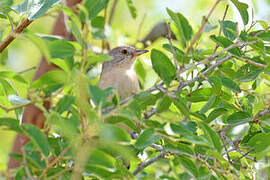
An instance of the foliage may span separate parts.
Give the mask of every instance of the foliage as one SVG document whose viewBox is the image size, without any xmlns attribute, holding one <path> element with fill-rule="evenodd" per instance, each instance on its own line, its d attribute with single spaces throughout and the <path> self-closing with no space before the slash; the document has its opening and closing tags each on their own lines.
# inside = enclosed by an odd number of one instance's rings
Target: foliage
<svg viewBox="0 0 270 180">
<path fill-rule="evenodd" d="M 113 5 L 107 0 L 87 0 L 73 10 L 66 7 L 57 0 L 25 0 L 15 6 L 13 1 L 5 0 L 4 8 L 0 8 L 1 18 L 13 24 L 16 18 L 10 19 L 13 11 L 32 21 L 42 21 L 42 17 L 51 13 L 55 10 L 62 11 L 67 17 L 66 22 L 76 41 L 71 41 L 26 30 L 16 37 L 31 41 L 41 48 L 39 49 L 48 62 L 59 68 L 48 72 L 32 83 L 23 74 L 0 70 L 0 126 L 28 137 L 29 141 L 22 149 L 23 154 L 11 154 L 11 158 L 16 158 L 21 164 L 12 175 L 17 179 L 80 179 L 230 179 L 253 179 L 255 173 L 258 179 L 262 178 L 259 172 L 264 171 L 269 174 L 269 166 L 261 169 L 256 166 L 257 161 L 264 163 L 269 157 L 270 144 L 269 97 L 266 91 L 269 87 L 269 67 L 270 53 L 269 49 L 270 33 L 268 24 L 263 21 L 253 21 L 247 11 L 248 5 L 237 0 L 232 0 L 228 4 L 235 7 L 239 11 L 244 25 L 243 29 L 239 28 L 238 22 L 226 19 L 226 12 L 218 25 L 219 29 L 203 32 L 198 30 L 201 26 L 195 27 L 192 21 L 179 12 L 174 12 L 167 7 L 169 39 L 164 38 L 150 53 L 152 68 L 155 73 L 151 78 L 158 77 L 152 86 L 129 98 L 120 100 L 117 95 L 111 99 L 106 97 L 115 95 L 115 91 L 111 88 L 103 90 L 98 88 L 96 70 L 101 63 L 111 59 L 105 53 L 101 54 L 90 47 L 94 38 L 103 45 L 109 42 L 105 29 L 109 25 L 104 14 Z M 20 124 L 23 108 L 30 104 L 34 104 L 42 110 L 46 120 L 44 129 L 40 129 L 30 124 Z M 135 68 L 140 80 L 141 87 L 145 87 L 147 64 L 142 62 L 137 62 Z M 126 0 L 126 4 L 133 18 L 137 17 L 137 9 L 132 0 Z M 20 88 L 28 88 L 28 98 L 22 97 L 17 93 Z M 46 110 L 44 102 L 50 100 L 52 104 L 51 108 Z M 1 58 L 7 56 L 8 47 L 1 53 Z M 225 6 L 218 0 L 216 5 Z M 268 26 L 254 26 L 259 23 Z M 171 33 L 177 38 L 172 40 Z M 208 39 L 205 45 L 203 39 Z M 130 128 L 133 132 L 130 137 Z"/>
</svg>

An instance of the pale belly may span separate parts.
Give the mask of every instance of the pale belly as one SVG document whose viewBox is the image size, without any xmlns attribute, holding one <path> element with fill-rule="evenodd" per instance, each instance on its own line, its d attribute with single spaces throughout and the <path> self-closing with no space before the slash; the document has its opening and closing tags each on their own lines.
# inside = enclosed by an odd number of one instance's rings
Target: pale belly
<svg viewBox="0 0 270 180">
<path fill-rule="evenodd" d="M 124 71 L 120 71 L 116 72 L 112 71 L 104 73 L 102 73 L 102 74 L 99 81 L 99 87 L 102 89 L 109 88 L 107 87 L 112 87 L 116 89 L 121 98 L 125 98 L 131 95 L 136 93 L 140 90 L 136 73 L 135 72 L 133 69 L 129 69 L 131 70 Z"/>
</svg>

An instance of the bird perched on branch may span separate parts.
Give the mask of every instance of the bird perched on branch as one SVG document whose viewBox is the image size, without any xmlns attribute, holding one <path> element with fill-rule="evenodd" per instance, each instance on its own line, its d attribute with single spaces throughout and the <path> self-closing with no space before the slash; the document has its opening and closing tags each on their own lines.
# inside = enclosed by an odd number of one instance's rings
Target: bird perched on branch
<svg viewBox="0 0 270 180">
<path fill-rule="evenodd" d="M 109 55 L 113 57 L 113 59 L 109 61 L 103 63 L 102 68 L 102 70 L 99 82 L 99 86 L 102 90 L 106 88 L 111 87 L 115 88 L 122 99 L 127 97 L 140 91 L 138 80 L 135 72 L 133 67 L 136 59 L 139 55 L 146 53 L 149 50 L 139 50 L 134 47 L 130 46 L 121 46 L 113 49 L 109 52 Z"/>
</svg>

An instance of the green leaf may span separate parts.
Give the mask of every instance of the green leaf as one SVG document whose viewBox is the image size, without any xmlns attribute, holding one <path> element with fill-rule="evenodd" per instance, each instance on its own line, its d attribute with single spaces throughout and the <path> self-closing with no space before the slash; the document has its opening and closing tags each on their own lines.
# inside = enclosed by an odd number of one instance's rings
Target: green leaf
<svg viewBox="0 0 270 180">
<path fill-rule="evenodd" d="M 227 109 L 223 108 L 219 108 L 215 109 L 212 111 L 211 112 L 208 116 L 207 121 L 207 123 L 209 123 L 216 119 L 218 117 L 226 113 L 227 111 Z"/>
<path fill-rule="evenodd" d="M 270 147 L 270 141 L 268 141 L 270 137 L 270 133 L 259 133 L 257 134 L 251 138 L 248 142 L 248 146 L 249 146 L 255 149 L 256 154 L 258 158 L 259 159 L 260 159 L 265 156 L 265 155 L 269 153 Z"/>
<path fill-rule="evenodd" d="M 88 159 L 87 164 L 87 165 L 91 164 L 92 165 L 98 165 L 103 166 L 107 168 L 115 168 L 115 165 L 116 161 L 113 157 L 106 153 L 100 150 L 95 149 L 95 150 L 92 151 Z"/>
<path fill-rule="evenodd" d="M 104 29 L 105 23 L 104 17 L 102 16 L 98 16 L 94 18 L 91 20 L 91 23 L 92 27 L 102 29 Z"/>
<path fill-rule="evenodd" d="M 270 31 L 266 31 L 262 33 L 257 36 L 258 37 L 263 40 L 266 41 L 270 41 Z"/>
<path fill-rule="evenodd" d="M 174 46 L 173 47 L 175 51 L 177 53 L 175 54 L 182 55 L 184 56 L 185 54 L 183 51 L 178 48 Z M 168 51 L 172 53 L 172 51 L 170 45 L 171 44 L 163 44 L 163 46 L 162 47 Z"/>
<path fill-rule="evenodd" d="M 23 83 L 27 83 L 27 81 L 19 74 L 14 72 L 8 71 L 0 71 L 0 77 L 5 78 L 11 79 L 16 81 L 19 82 Z"/>
<path fill-rule="evenodd" d="M 75 139 L 78 135 L 77 128 L 79 125 L 79 120 L 74 119 L 70 118 L 71 119 L 66 119 L 62 117 L 57 113 L 55 111 L 51 111 L 47 119 L 47 123 L 57 128 L 63 136 L 68 138 L 70 140 Z M 72 112 L 72 115 L 74 115 L 74 112 Z"/>
<path fill-rule="evenodd" d="M 237 71 L 235 76 L 237 81 L 242 82 L 248 82 L 253 81 L 258 77 L 260 73 L 264 71 L 264 69 L 262 68 L 260 68 L 250 64 L 246 64 L 241 67 L 240 67 L 238 71 Z M 250 61 L 254 61 L 254 62 L 256 61 L 252 60 Z M 263 64 L 265 63 L 260 63 Z"/>
<path fill-rule="evenodd" d="M 175 133 L 179 134 L 180 135 L 191 135 L 192 133 L 187 127 L 182 124 L 181 123 L 177 125 L 172 123 L 170 125 L 171 130 Z"/>
<path fill-rule="evenodd" d="M 77 40 L 80 45 L 82 45 L 82 38 L 81 33 L 79 28 L 74 22 L 70 21 L 67 22 L 67 23 L 69 27 L 70 28 L 72 33 Z"/>
<path fill-rule="evenodd" d="M 210 88 L 201 88 L 199 89 L 198 89 L 194 91 L 190 94 L 186 96 L 186 99 L 191 102 L 195 102 L 208 101 L 208 100 L 212 94 L 212 89 Z"/>
<path fill-rule="evenodd" d="M 248 9 L 248 5 L 246 3 L 240 2 L 237 0 L 231 0 L 234 5 L 235 5 L 239 12 L 242 18 L 244 25 L 247 25 L 249 20 L 249 17 L 247 9 Z"/>
<path fill-rule="evenodd" d="M 46 13 L 46 11 L 59 2 L 61 1 L 59 0 L 26 0 L 14 7 L 13 8 L 14 12 L 15 11 L 22 16 L 24 14 L 26 14 L 29 20 L 34 20 L 38 18 Z"/>
<path fill-rule="evenodd" d="M 68 57 L 64 59 L 55 58 L 57 59 L 50 59 L 50 62 L 54 64 L 60 68 L 61 69 L 65 71 L 66 72 L 71 72 L 69 71 L 73 68 L 73 64 L 74 62 L 73 57 Z"/>
<path fill-rule="evenodd" d="M 73 96 L 65 95 L 64 97 L 60 99 L 55 108 L 56 112 L 59 112 L 57 113 L 61 114 L 66 111 L 69 110 L 69 109 L 71 106 L 75 101 L 75 97 Z"/>
<path fill-rule="evenodd" d="M 211 145 L 208 140 L 201 136 L 193 135 L 187 135 L 189 136 L 185 136 L 180 139 L 183 141 L 187 141 L 187 142 L 195 144 L 209 147 L 209 145 L 212 149 Z"/>
<path fill-rule="evenodd" d="M 151 52 L 151 60 L 154 71 L 156 72 L 165 83 L 168 87 L 169 86 L 171 81 L 175 78 L 176 73 L 176 69 L 175 67 L 169 58 L 164 54 L 160 51 L 156 49 L 153 49 Z"/>
<path fill-rule="evenodd" d="M 176 26 L 181 38 L 183 38 L 182 43 L 183 47 L 185 47 L 187 42 L 187 41 L 191 40 L 192 35 L 193 31 L 191 26 L 186 18 L 180 13 L 176 13 L 171 10 L 167 8 L 167 12 L 170 16 L 176 25 Z"/>
<path fill-rule="evenodd" d="M 252 120 L 252 118 L 247 112 L 243 112 L 242 111 L 234 113 L 227 118 L 227 123 L 235 125 L 236 124 L 241 124 L 246 123 Z"/>
<path fill-rule="evenodd" d="M 195 177 L 198 177 L 199 173 L 199 172 L 196 165 L 195 164 L 191 159 L 186 156 L 180 156 L 176 158 L 180 161 L 180 162 L 183 167 L 190 173 Z"/>
<path fill-rule="evenodd" d="M 18 120 L 11 118 L 6 117 L 2 117 L 1 119 L 0 117 L 0 124 L 1 128 L 3 126 L 7 128 L 8 130 L 12 130 L 18 133 L 22 133 L 23 132 L 20 126 L 20 124 L 19 120 Z"/>
<path fill-rule="evenodd" d="M 5 95 L 7 96 L 11 94 L 17 94 L 17 93 L 13 87 L 9 82 L 4 79 L 0 78 L 0 85 L 2 85 Z"/>
<path fill-rule="evenodd" d="M 268 26 L 268 23 L 262 20 L 256 20 L 257 24 L 258 22 L 265 30 Z"/>
<path fill-rule="evenodd" d="M 269 63 L 265 69 L 264 68 L 264 73 L 268 75 L 270 75 L 270 65 Z"/>
<path fill-rule="evenodd" d="M 188 118 L 190 118 L 190 115 L 189 110 L 184 102 L 184 99 L 179 97 L 178 99 L 173 99 L 173 102 L 176 106 L 181 112 L 182 114 Z"/>
<path fill-rule="evenodd" d="M 130 13 L 131 14 L 133 19 L 135 19 L 137 16 L 137 10 L 135 6 L 134 5 L 133 1 L 131 0 L 126 0 L 127 5 Z"/>
<path fill-rule="evenodd" d="M 231 45 L 234 44 L 232 41 L 222 36 L 219 36 L 211 35 L 210 38 L 211 39 L 216 43 L 221 46 L 221 47 L 226 48 Z M 234 55 L 239 57 L 242 56 L 242 53 L 239 47 L 235 47 L 229 50 L 228 51 Z"/>
<path fill-rule="evenodd" d="M 96 105 L 103 104 L 105 103 L 108 96 L 112 94 L 113 94 L 113 89 L 111 88 L 107 88 L 103 90 L 99 88 L 96 86 L 89 85 L 89 90 L 91 98 Z"/>
<path fill-rule="evenodd" d="M 171 152 L 175 153 L 179 153 L 187 155 L 194 155 L 194 153 L 193 149 L 189 146 L 183 143 L 177 143 L 176 145 L 170 144 L 166 144 L 165 149 L 169 150 Z"/>
<path fill-rule="evenodd" d="M 106 118 L 106 122 L 113 124 L 115 124 L 121 122 L 125 124 L 129 127 L 136 132 L 138 132 L 137 127 L 135 123 L 138 120 L 136 114 L 129 110 L 125 109 L 121 109 L 115 113 L 117 113 L 117 115 L 109 116 L 111 117 Z"/>
<path fill-rule="evenodd" d="M 27 162 L 33 166 L 33 167 L 42 169 L 46 168 L 46 164 L 43 157 L 42 159 L 40 153 L 35 151 L 34 146 L 32 142 L 29 143 L 27 143 L 24 147 L 24 149 L 26 157 Z M 32 147 L 29 147 L 30 146 Z"/>
<path fill-rule="evenodd" d="M 144 130 L 142 134 L 139 137 L 134 145 L 136 148 L 141 150 L 151 145 L 159 140 L 160 140 L 160 136 L 159 135 L 155 135 L 154 133 L 154 129 L 152 128 L 147 128 L 149 129 Z"/>
<path fill-rule="evenodd" d="M 140 61 L 136 61 L 135 64 L 134 68 L 138 77 L 139 81 L 143 84 L 144 80 L 145 81 L 147 73 L 145 68 L 144 67 L 142 62 Z"/>
<path fill-rule="evenodd" d="M 25 33 L 24 32 L 24 36 L 28 39 L 38 48 L 42 55 L 43 56 L 45 57 L 47 61 L 49 61 L 51 57 L 50 52 L 48 46 L 44 40 L 37 35 L 33 33 L 29 32 Z"/>
<path fill-rule="evenodd" d="M 48 157 L 50 153 L 50 146 L 48 141 L 46 137 L 43 132 L 40 131 L 40 129 L 33 125 L 29 124 L 24 124 L 23 126 L 23 130 L 24 130 L 26 134 L 36 146 L 37 146 L 40 151 L 44 156 Z"/>
<path fill-rule="evenodd" d="M 113 179 L 109 177 L 113 176 L 111 177 L 113 177 L 114 173 L 111 170 L 111 169 L 101 166 L 97 165 L 88 164 L 84 167 L 86 168 L 84 169 L 86 173 L 91 174 L 93 178 L 93 175 L 95 175 L 102 179 Z"/>
<path fill-rule="evenodd" d="M 217 76 L 212 76 L 208 78 L 209 83 L 210 83 L 213 88 L 213 93 L 216 95 L 220 95 L 222 86 L 222 82 L 220 78 Z"/>
<path fill-rule="evenodd" d="M 32 87 L 38 88 L 42 88 L 42 89 L 45 93 L 49 93 L 50 92 L 58 89 L 66 83 L 67 78 L 67 74 L 63 71 L 55 70 L 51 70 L 53 71 L 50 71 L 41 76 L 39 79 L 33 82 Z"/>
<path fill-rule="evenodd" d="M 167 111 L 170 106 L 172 102 L 170 97 L 166 95 L 165 95 L 158 101 L 157 108 L 157 113 L 161 113 L 162 112 Z"/>
<path fill-rule="evenodd" d="M 84 4 L 85 8 L 87 9 L 88 15 L 89 20 L 91 20 L 97 16 L 100 11 L 104 9 L 107 5 L 109 1 L 110 0 L 86 0 Z"/>
<path fill-rule="evenodd" d="M 101 139 L 111 142 L 130 142 L 130 137 L 127 133 L 126 131 L 121 128 L 116 126 L 109 125 L 105 124 L 107 125 L 103 125 L 102 129 L 101 127 L 100 135 Z"/>
<path fill-rule="evenodd" d="M 75 49 L 73 45 L 67 41 L 65 40 L 56 40 L 49 43 L 49 50 L 52 58 L 63 58 L 67 57 L 72 56 L 75 54 Z"/>
<path fill-rule="evenodd" d="M 106 123 L 107 122 L 111 124 L 121 123 L 121 122 L 123 123 L 136 132 L 138 132 L 137 128 L 134 122 L 128 118 L 120 115 L 118 116 L 111 116 L 106 119 Z"/>
<path fill-rule="evenodd" d="M 241 93 L 241 90 L 239 86 L 232 80 L 224 76 L 220 76 L 220 78 L 222 82 L 223 86 L 224 86 L 234 91 L 234 92 Z"/>
<path fill-rule="evenodd" d="M 215 148 L 215 149 L 217 152 L 221 152 L 222 148 L 222 145 L 221 140 L 215 131 L 206 124 L 207 123 L 202 122 L 198 122 L 199 125 L 203 131 L 205 136 L 208 140 L 208 141 L 212 143 Z"/>
<path fill-rule="evenodd" d="M 212 109 L 212 107 L 216 101 L 217 97 L 214 95 L 210 96 L 210 97 L 206 104 L 201 108 L 199 112 L 202 114 L 207 112 L 211 107 Z"/>
<path fill-rule="evenodd" d="M 224 20 L 226 21 L 222 21 L 221 24 L 221 28 L 223 32 L 223 33 L 225 36 L 226 37 L 232 41 L 236 38 L 236 23 L 233 22 L 228 20 Z"/>
</svg>

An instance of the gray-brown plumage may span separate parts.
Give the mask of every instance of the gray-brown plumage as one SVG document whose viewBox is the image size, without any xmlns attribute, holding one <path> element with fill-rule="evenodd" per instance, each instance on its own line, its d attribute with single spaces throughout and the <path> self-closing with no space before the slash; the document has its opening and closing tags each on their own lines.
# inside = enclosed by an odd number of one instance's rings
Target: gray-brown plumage
<svg viewBox="0 0 270 180">
<path fill-rule="evenodd" d="M 122 47 L 117 47 L 113 49 L 109 52 L 109 55 L 113 57 L 113 59 L 102 64 L 102 70 L 99 82 L 99 87 L 102 89 L 109 88 L 107 87 L 112 87 L 116 89 L 121 98 L 125 98 L 131 95 L 136 93 L 140 90 L 138 81 L 137 76 L 135 72 L 133 67 L 135 61 L 138 56 L 144 53 L 148 52 L 148 50 L 139 50 L 134 47 L 130 46 L 120 46 Z"/>
</svg>

